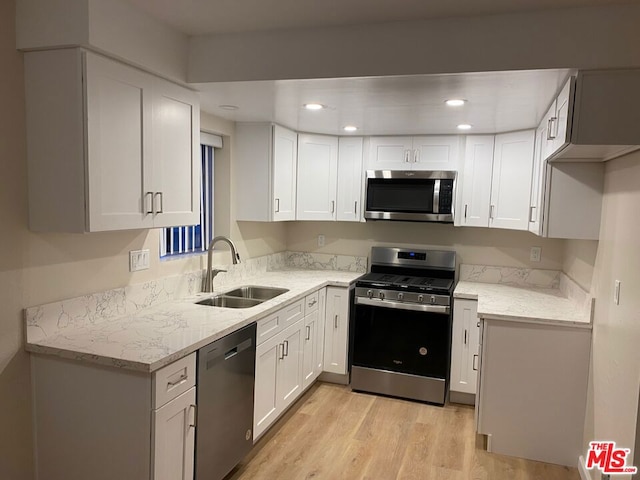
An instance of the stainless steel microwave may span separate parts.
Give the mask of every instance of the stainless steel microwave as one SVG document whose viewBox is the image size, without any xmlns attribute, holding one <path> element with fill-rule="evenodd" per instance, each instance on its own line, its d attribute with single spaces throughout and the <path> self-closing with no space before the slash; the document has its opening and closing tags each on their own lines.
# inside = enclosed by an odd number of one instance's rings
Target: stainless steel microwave
<svg viewBox="0 0 640 480">
<path fill-rule="evenodd" d="M 453 223 L 454 219 L 454 209 L 455 191 L 457 172 L 453 171 L 408 171 L 368 170 L 366 176 L 365 211 L 365 220 L 396 220 Z"/>
</svg>

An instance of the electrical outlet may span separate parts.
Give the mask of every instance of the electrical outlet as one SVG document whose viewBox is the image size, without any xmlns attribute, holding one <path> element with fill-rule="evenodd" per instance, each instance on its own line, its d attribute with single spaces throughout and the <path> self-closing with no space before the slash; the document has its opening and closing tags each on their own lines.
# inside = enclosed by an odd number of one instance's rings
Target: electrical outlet
<svg viewBox="0 0 640 480">
<path fill-rule="evenodd" d="M 619 280 L 615 280 L 614 285 L 614 303 L 619 306 L 620 298 L 620 291 L 621 283 Z"/>
<path fill-rule="evenodd" d="M 531 247 L 530 254 L 530 261 L 535 262 L 540 262 L 541 258 L 541 247 Z"/>
<path fill-rule="evenodd" d="M 142 250 L 130 251 L 130 261 L 129 268 L 130 272 L 133 272 L 142 270 L 149 269 L 150 263 L 150 251 L 151 250 L 147 249 Z"/>
<path fill-rule="evenodd" d="M 317 243 L 318 247 L 322 247 L 325 246 L 325 235 L 321 234 L 319 236 L 318 234 Z"/>
</svg>

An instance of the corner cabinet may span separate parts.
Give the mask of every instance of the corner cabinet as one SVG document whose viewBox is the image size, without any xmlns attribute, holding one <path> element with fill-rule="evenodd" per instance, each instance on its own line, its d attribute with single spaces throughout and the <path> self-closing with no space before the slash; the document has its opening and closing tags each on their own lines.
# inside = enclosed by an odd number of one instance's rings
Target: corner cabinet
<svg viewBox="0 0 640 480">
<path fill-rule="evenodd" d="M 64 49 L 25 53 L 25 70 L 30 229 L 37 231 L 84 232 L 160 227 L 198 223 L 200 214 L 199 103 L 195 92 L 104 56 L 80 49 Z"/>
<path fill-rule="evenodd" d="M 236 152 L 235 161 L 236 168 L 233 177 L 235 189 L 236 219 L 242 221 L 261 221 L 266 222 L 296 220 L 296 194 L 298 146 L 297 133 L 281 126 L 268 123 L 237 123 L 235 145 Z"/>
<path fill-rule="evenodd" d="M 36 477 L 49 480 L 111 480 L 117 478 L 160 480 L 192 480 L 194 471 L 194 444 L 196 432 L 196 352 L 150 374 L 112 367 L 108 367 L 48 356 L 32 355 L 32 378 L 36 460 Z"/>
</svg>

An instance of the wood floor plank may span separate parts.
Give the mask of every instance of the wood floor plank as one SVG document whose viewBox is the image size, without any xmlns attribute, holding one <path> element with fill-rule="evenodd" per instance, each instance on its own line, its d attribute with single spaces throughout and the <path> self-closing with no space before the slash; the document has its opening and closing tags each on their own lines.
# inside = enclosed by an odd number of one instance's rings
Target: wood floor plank
<svg viewBox="0 0 640 480">
<path fill-rule="evenodd" d="M 577 469 L 553 465 L 489 453 L 484 449 L 483 437 L 475 434 L 474 412 L 473 407 L 452 404 L 440 407 L 392 398 L 352 392 L 348 387 L 317 382 L 299 400 L 285 416 L 279 420 L 226 480 L 472 480 L 579 480 Z"/>
</svg>

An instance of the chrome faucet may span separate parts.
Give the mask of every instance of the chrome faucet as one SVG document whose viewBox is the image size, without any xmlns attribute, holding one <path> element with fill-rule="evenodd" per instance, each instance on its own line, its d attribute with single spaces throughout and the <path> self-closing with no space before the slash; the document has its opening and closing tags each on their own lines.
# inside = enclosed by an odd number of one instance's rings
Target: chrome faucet
<svg viewBox="0 0 640 480">
<path fill-rule="evenodd" d="M 218 241 L 222 241 L 228 244 L 231 250 L 232 262 L 234 264 L 240 263 L 240 258 L 235 245 L 232 240 L 225 236 L 215 236 L 212 240 L 208 247 L 208 252 L 207 269 L 202 284 L 202 292 L 213 292 L 213 278 L 219 273 L 227 271 L 225 270 L 212 269 L 212 259 L 214 246 Z"/>
</svg>

